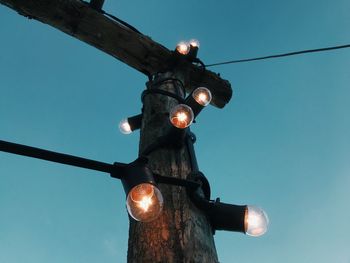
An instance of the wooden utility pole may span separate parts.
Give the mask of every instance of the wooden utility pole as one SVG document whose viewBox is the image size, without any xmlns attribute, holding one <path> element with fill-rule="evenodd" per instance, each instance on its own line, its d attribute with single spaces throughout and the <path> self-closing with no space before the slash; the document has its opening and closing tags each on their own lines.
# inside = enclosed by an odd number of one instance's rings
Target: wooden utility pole
<svg viewBox="0 0 350 263">
<path fill-rule="evenodd" d="M 15 10 L 20 14 L 50 25 L 113 56 L 139 71 L 149 76 L 155 76 L 155 82 L 167 78 L 175 78 L 181 80 L 185 85 L 186 91 L 189 92 L 200 86 L 208 87 L 213 95 L 212 105 L 222 108 L 230 101 L 232 94 L 230 83 L 214 73 L 188 62 L 182 62 L 181 67 L 169 66 L 172 62 L 173 56 L 172 52 L 148 37 L 134 31 L 126 26 L 108 18 L 99 10 L 104 1 L 98 0 L 92 1 L 91 6 L 87 3 L 76 0 L 0 0 L 0 4 L 3 4 Z M 192 262 L 197 263 L 218 262 L 210 223 L 204 213 L 195 207 L 190 201 L 184 189 L 179 187 L 159 184 L 159 186 L 164 198 L 164 210 L 159 219 L 149 223 L 142 223 L 131 220 L 129 235 L 128 262 Z M 144 114 L 141 130 L 140 153 L 161 136 L 164 135 L 168 121 L 168 115 L 170 108 L 178 103 L 175 99 L 158 94 L 149 94 L 144 101 Z M 162 175 L 177 177 L 186 179 L 191 170 L 188 149 L 184 146 L 178 149 L 168 148 L 157 149 L 149 155 L 149 165 L 153 172 Z M 156 87 L 183 96 L 183 92 L 178 82 L 168 81 Z M 154 88 L 150 82 L 149 89 Z"/>
<path fill-rule="evenodd" d="M 159 219 L 149 223 L 142 223 L 134 221 L 130 221 L 129 243 L 128 256 L 128 262 L 192 262 L 205 263 L 218 262 L 217 256 L 214 243 L 212 230 L 207 218 L 202 211 L 198 210 L 189 200 L 189 198 L 184 188 L 166 185 L 159 185 L 164 198 L 164 209 Z M 171 108 L 179 103 L 174 99 L 166 96 L 155 94 L 145 97 L 144 106 L 143 124 L 141 129 L 140 154 L 160 137 L 164 135 L 169 125 L 168 115 Z M 150 167 L 155 173 L 170 176 L 186 179 L 191 171 L 189 156 L 187 146 L 178 149 L 160 148 L 153 152 L 149 155 Z M 184 96 L 182 89 L 177 82 L 169 81 L 155 87 L 160 89 Z M 183 71 L 173 71 L 162 74 L 159 74 L 155 80 L 155 83 L 167 78 L 175 78 L 185 82 L 186 78 Z M 150 89 L 155 88 L 148 84 Z"/>
</svg>

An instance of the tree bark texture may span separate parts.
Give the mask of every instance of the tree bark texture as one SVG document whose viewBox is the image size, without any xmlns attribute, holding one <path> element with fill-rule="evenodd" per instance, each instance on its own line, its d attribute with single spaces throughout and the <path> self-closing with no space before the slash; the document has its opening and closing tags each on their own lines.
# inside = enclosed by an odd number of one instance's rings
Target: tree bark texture
<svg viewBox="0 0 350 263">
<path fill-rule="evenodd" d="M 183 262 L 186 263 L 212 263 L 218 262 L 211 226 L 205 214 L 194 206 L 189 199 L 184 188 L 182 187 L 160 184 L 159 186 L 164 198 L 164 204 L 163 211 L 160 217 L 154 221 L 149 223 L 141 223 L 130 219 L 129 239 L 128 248 L 128 262 L 133 263 L 150 262 L 154 263 L 158 262 L 171 263 Z M 140 153 L 161 136 L 164 135 L 165 131 L 170 124 L 168 115 L 171 108 L 178 103 L 175 99 L 158 94 L 150 94 L 145 97 L 143 121 L 141 132 L 140 147 Z M 182 178 L 187 178 L 191 171 L 190 160 L 187 147 L 183 146 L 181 149 L 161 148 L 156 150 L 149 155 L 149 165 L 152 171 L 158 174 Z M 184 95 L 177 82 L 166 82 L 156 88 L 182 95 Z M 176 78 L 184 81 L 184 76 L 182 72 L 160 74 L 155 81 L 164 78 Z"/>
<path fill-rule="evenodd" d="M 136 32 L 125 26 L 105 16 L 104 14 L 93 8 L 88 3 L 77 0 L 0 0 L 0 4 L 5 5 L 17 11 L 18 13 L 31 19 L 35 19 L 58 29 L 80 40 L 89 44 L 114 57 L 141 72 L 147 75 L 153 75 L 159 72 L 164 72 L 169 70 L 169 66 L 173 63 L 173 52 L 153 40 L 147 36 Z M 186 87 L 190 93 L 190 87 L 196 87 L 203 86 L 208 88 L 212 92 L 213 98 L 211 104 L 220 108 L 224 107 L 230 100 L 232 96 L 232 90 L 229 82 L 220 78 L 217 74 L 191 63 L 187 62 L 186 66 L 190 75 L 190 83 Z M 104 2 L 99 0 L 95 2 Z"/>
</svg>

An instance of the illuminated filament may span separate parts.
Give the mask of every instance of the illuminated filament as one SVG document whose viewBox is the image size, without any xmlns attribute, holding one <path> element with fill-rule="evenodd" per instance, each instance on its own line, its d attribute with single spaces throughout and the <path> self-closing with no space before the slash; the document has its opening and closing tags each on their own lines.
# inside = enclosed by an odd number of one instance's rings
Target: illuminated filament
<svg viewBox="0 0 350 263">
<path fill-rule="evenodd" d="M 145 198 L 150 200 L 152 197 L 154 193 L 154 189 L 153 185 L 146 183 L 138 185 L 132 189 L 131 194 L 131 200 L 137 203 L 145 203 Z"/>
<path fill-rule="evenodd" d="M 189 53 L 190 49 L 190 45 L 187 43 L 183 41 L 181 42 L 179 42 L 176 47 L 176 51 L 181 54 L 183 55 L 187 55 Z"/>
<path fill-rule="evenodd" d="M 245 215 L 245 231 L 248 235 L 257 237 L 262 235 L 266 232 L 268 227 L 269 221 L 267 214 L 261 208 L 253 206 L 248 206 Z"/>
<path fill-rule="evenodd" d="M 194 116 L 192 109 L 188 106 L 184 104 L 180 104 L 176 106 L 175 106 L 170 113 L 170 120 L 173 125 L 178 128 L 183 129 L 189 126 L 193 122 Z"/>
<path fill-rule="evenodd" d="M 121 133 L 126 134 L 130 134 L 132 131 L 131 127 L 127 119 L 123 119 L 119 124 L 119 128 Z"/>
<path fill-rule="evenodd" d="M 212 97 L 210 90 L 204 87 L 200 87 L 196 89 L 195 89 L 192 94 L 193 98 L 197 101 L 196 102 L 204 107 L 208 105 L 211 101 Z"/>
<path fill-rule="evenodd" d="M 155 186 L 149 183 L 142 183 L 132 188 L 133 189 L 129 193 L 127 199 L 127 208 L 129 213 L 131 217 L 138 221 L 145 222 L 149 222 L 157 218 L 160 214 L 162 210 L 163 206 L 163 198 L 159 189 Z"/>
<path fill-rule="evenodd" d="M 196 47 L 199 48 L 200 44 L 198 40 L 197 39 L 193 39 L 189 41 L 189 43 L 192 47 Z"/>
<path fill-rule="evenodd" d="M 140 208 L 146 213 L 152 204 L 152 198 L 154 194 L 154 187 L 150 184 L 140 184 L 133 189 L 131 193 L 131 198 L 137 205 Z"/>
<path fill-rule="evenodd" d="M 152 197 L 144 196 L 146 197 L 143 197 L 141 201 L 137 202 L 139 207 L 145 211 L 143 212 L 147 212 L 149 208 L 152 204 Z"/>
</svg>

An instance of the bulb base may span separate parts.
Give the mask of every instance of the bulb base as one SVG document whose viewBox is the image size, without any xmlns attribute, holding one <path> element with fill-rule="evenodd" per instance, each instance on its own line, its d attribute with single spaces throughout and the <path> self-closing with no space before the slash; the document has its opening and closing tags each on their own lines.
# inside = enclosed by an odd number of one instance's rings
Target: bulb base
<svg viewBox="0 0 350 263">
<path fill-rule="evenodd" d="M 212 205 L 208 213 L 212 226 L 214 230 L 224 230 L 229 231 L 240 232 L 245 233 L 246 228 L 245 227 L 245 217 L 247 206 L 243 205 L 244 206 L 223 203 L 222 204 L 218 198 Z"/>
<path fill-rule="evenodd" d="M 126 195 L 136 186 L 143 183 L 148 183 L 153 185 L 157 185 L 156 184 L 155 180 L 151 171 L 146 165 L 145 161 L 138 159 L 137 160 L 127 165 L 124 169 L 123 176 L 121 177 L 121 181 Z"/>
<path fill-rule="evenodd" d="M 127 118 L 127 120 L 130 126 L 131 131 L 134 131 L 141 128 L 142 122 L 143 114 L 138 114 L 140 115 L 137 115 Z"/>
</svg>

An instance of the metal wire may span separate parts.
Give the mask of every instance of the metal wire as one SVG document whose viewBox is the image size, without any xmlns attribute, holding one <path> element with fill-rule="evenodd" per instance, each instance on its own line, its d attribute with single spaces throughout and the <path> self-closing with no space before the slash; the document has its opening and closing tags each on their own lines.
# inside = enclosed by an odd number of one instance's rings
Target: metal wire
<svg viewBox="0 0 350 263">
<path fill-rule="evenodd" d="M 205 65 L 205 67 L 210 67 L 214 66 L 230 64 L 246 62 L 261 60 L 284 57 L 297 55 L 309 53 L 323 52 L 328 51 L 339 49 L 350 48 L 350 43 L 345 45 L 336 46 L 321 48 L 304 50 L 291 52 L 287 53 L 272 55 L 260 57 L 243 59 L 238 60 L 234 60 L 209 64 Z"/>
</svg>

